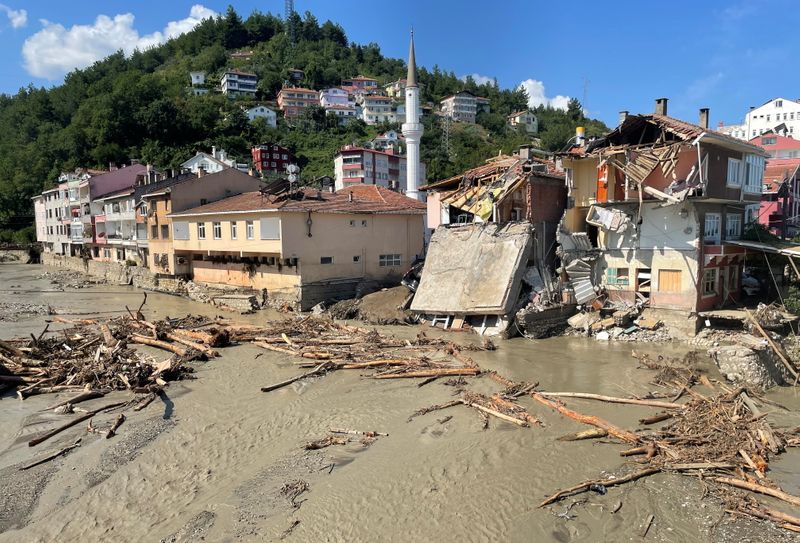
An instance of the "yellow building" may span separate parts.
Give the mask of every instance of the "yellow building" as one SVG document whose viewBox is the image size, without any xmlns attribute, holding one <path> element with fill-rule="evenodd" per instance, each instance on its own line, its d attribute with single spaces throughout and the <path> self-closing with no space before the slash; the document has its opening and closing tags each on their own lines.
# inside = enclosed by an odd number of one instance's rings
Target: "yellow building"
<svg viewBox="0 0 800 543">
<path fill-rule="evenodd" d="M 172 244 L 176 259 L 187 263 L 194 282 L 231 285 L 266 291 L 269 298 L 289 301 L 307 309 L 320 301 L 352 297 L 357 284 L 363 280 L 398 281 L 411 264 L 423 251 L 425 204 L 376 185 L 358 185 L 332 193 L 306 189 L 291 195 L 267 196 L 259 192 L 250 192 L 184 211 L 168 214 L 172 227 Z"/>
<path fill-rule="evenodd" d="M 232 167 L 208 175 L 202 170 L 198 173 L 186 173 L 147 185 L 148 189 L 142 196 L 142 213 L 146 218 L 147 265 L 151 272 L 164 275 L 183 275 L 189 273 L 189 265 L 186 259 L 175 257 L 171 236 L 172 227 L 169 214 L 186 210 L 194 207 L 258 189 L 261 185 L 259 180 Z"/>
</svg>

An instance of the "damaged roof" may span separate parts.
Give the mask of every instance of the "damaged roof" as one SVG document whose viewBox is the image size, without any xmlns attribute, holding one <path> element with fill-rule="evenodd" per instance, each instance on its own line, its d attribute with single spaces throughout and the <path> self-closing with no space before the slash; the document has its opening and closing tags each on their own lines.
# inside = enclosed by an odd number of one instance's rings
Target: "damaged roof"
<svg viewBox="0 0 800 543">
<path fill-rule="evenodd" d="M 630 115 L 616 128 L 606 136 L 588 142 L 582 152 L 574 146 L 563 154 L 584 156 L 592 154 L 596 151 L 601 152 L 607 152 L 609 148 L 619 146 L 621 150 L 628 147 L 641 145 L 648 146 L 681 142 L 688 143 L 693 143 L 699 138 L 703 140 L 711 140 L 722 145 L 736 148 L 745 152 L 766 156 L 765 151 L 760 147 L 704 127 L 665 115 L 657 114 Z"/>
<path fill-rule="evenodd" d="M 170 217 L 206 215 L 266 211 L 341 213 L 362 214 L 422 214 L 426 212 L 426 204 L 383 187 L 372 185 L 355 185 L 332 193 L 306 188 L 289 195 L 269 196 L 257 191 L 244 193 L 184 211 L 171 214 Z"/>
<path fill-rule="evenodd" d="M 785 159 L 771 159 L 767 162 L 763 180 L 763 192 L 768 193 L 774 193 L 778 192 L 782 184 L 795 178 L 798 173 L 798 168 L 800 168 L 800 158 L 789 158 Z"/>
<path fill-rule="evenodd" d="M 500 155 L 483 165 L 466 171 L 459 175 L 421 187 L 422 190 L 435 190 L 441 193 L 440 202 L 473 214 L 486 220 L 491 216 L 493 205 L 502 203 L 504 199 L 533 178 L 551 178 L 563 183 L 565 173 L 557 171 L 555 162 L 536 158 L 526 159 L 516 156 Z"/>
</svg>

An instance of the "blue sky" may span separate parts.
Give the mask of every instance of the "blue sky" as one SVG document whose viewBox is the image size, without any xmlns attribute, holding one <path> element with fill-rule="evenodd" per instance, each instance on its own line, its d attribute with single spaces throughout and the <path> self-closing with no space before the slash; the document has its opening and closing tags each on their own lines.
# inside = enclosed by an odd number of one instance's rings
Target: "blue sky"
<svg viewBox="0 0 800 543">
<path fill-rule="evenodd" d="M 562 104 L 567 96 L 582 99 L 589 114 L 615 126 L 618 111 L 650 112 L 657 96 L 670 97 L 669 114 L 695 122 L 698 108 L 711 107 L 711 122 L 739 123 L 750 105 L 759 105 L 773 97 L 800 98 L 800 73 L 796 69 L 800 43 L 797 39 L 800 15 L 796 0 L 757 0 L 730 2 L 703 0 L 585 2 L 577 0 L 567 3 L 518 0 L 499 2 L 456 0 L 377 3 L 352 0 L 294 0 L 297 12 L 312 11 L 321 22 L 328 18 L 343 25 L 350 39 L 360 43 L 377 42 L 387 56 L 406 57 L 408 28 L 415 27 L 418 64 L 430 67 L 436 64 L 461 76 L 471 74 L 497 78 L 501 87 L 512 87 L 524 82 L 536 101 Z M 0 92 L 11 93 L 28 84 L 51 86 L 59 83 L 67 66 L 87 61 L 112 43 L 120 48 L 152 43 L 192 25 L 192 21 L 211 11 L 223 13 L 230 2 L 244 18 L 254 9 L 282 14 L 283 0 L 118 1 L 86 2 L 0 0 Z"/>
</svg>

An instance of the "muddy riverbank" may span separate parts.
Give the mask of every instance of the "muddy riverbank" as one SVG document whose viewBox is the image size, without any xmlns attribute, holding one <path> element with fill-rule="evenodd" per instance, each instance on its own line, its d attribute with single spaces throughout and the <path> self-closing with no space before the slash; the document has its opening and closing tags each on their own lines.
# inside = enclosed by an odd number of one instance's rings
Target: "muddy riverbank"
<svg viewBox="0 0 800 543">
<path fill-rule="evenodd" d="M 114 440 L 87 434 L 83 424 L 32 450 L 25 443 L 30 436 L 53 426 L 58 416 L 40 410 L 62 398 L 57 395 L 35 396 L 20 402 L 8 393 L 0 399 L 0 479 L 5 483 L 0 501 L 0 541 L 278 541 L 285 533 L 284 541 L 638 541 L 648 516 L 655 515 L 648 541 L 800 541 L 799 537 L 766 524 L 723 516 L 723 506 L 711 496 L 701 500 L 702 483 L 688 478 L 663 474 L 601 494 L 583 494 L 540 510 L 536 506 L 546 494 L 604 472 L 617 473 L 623 462 L 617 446 L 596 442 L 559 443 L 555 438 L 584 428 L 526 399 L 520 402 L 545 423 L 541 428 L 520 428 L 493 419 L 486 431 L 472 409 L 431 413 L 406 422 L 414 410 L 452 399 L 452 388 L 436 382 L 420 388 L 413 380 L 377 381 L 364 379 L 356 372 L 337 372 L 265 394 L 258 388 L 298 374 L 298 369 L 287 356 L 245 345 L 223 349 L 221 358 L 195 365 L 197 379 L 171 383 L 165 399 L 131 415 Z M 653 391 L 652 373 L 638 368 L 631 350 L 681 354 L 681 346 L 603 343 L 587 338 L 564 337 L 533 341 L 522 338 L 498 342 L 498 351 L 469 353 L 480 365 L 518 381 L 539 382 L 544 389 L 579 391 L 621 396 Z M 141 302 L 141 292 L 133 288 L 102 285 L 56 291 L 41 277 L 42 267 L 0 264 L 0 294 L 2 302 L 54 307 L 61 315 L 114 314 Z M 331 426 L 388 432 L 366 449 L 356 442 L 319 451 L 303 451 L 303 443 L 323 437 Z M 216 315 L 218 308 L 167 295 L 150 292 L 145 312 L 149 319 L 195 314 Z M 573 401 L 570 406 L 632 428 L 639 418 L 656 413 L 653 408 Z M 771 476 L 788 493 L 800 494 L 800 456 L 792 450 L 771 463 Z M 32 313 L 1 324 L 0 339 L 42 330 L 48 315 Z M 766 396 L 793 410 L 776 414 L 776 421 L 785 427 L 800 424 L 795 414 L 800 402 L 794 389 L 776 388 Z M 82 446 L 64 457 L 24 472 L 17 468 L 82 436 Z M 482 378 L 471 380 L 473 390 L 486 393 L 498 390 L 498 383 Z M 422 327 L 380 327 L 386 333 L 411 338 Z M 235 318 L 243 322 L 258 323 L 284 315 L 269 312 Z M 309 489 L 292 500 L 284 486 L 305 481 Z M 448 334 L 456 342 L 479 342 L 477 335 Z M 720 378 L 710 359 L 703 368 Z M 115 417 L 110 413 L 94 422 L 103 425 Z"/>
</svg>

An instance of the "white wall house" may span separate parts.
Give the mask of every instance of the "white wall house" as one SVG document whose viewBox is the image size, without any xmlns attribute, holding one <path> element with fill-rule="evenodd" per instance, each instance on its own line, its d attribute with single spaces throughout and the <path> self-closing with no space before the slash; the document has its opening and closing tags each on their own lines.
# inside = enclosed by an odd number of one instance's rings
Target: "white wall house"
<svg viewBox="0 0 800 543">
<path fill-rule="evenodd" d="M 266 120 L 266 124 L 271 127 L 276 127 L 277 123 L 277 115 L 275 111 L 263 105 L 258 105 L 244 110 L 245 114 L 248 118 L 251 123 L 260 117 Z"/>
<path fill-rule="evenodd" d="M 717 130 L 733 137 L 744 140 L 749 140 L 770 130 L 779 135 L 788 136 L 800 139 L 800 100 L 781 98 L 774 98 L 760 106 L 752 109 L 746 114 L 742 124 L 734 125 L 721 125 Z"/>
<path fill-rule="evenodd" d="M 524 126 L 527 133 L 534 134 L 538 132 L 538 120 L 535 114 L 529 110 L 523 110 L 513 113 L 508 116 L 508 124 L 512 127 Z"/>
<path fill-rule="evenodd" d="M 479 111 L 489 111 L 489 99 L 478 97 L 467 91 L 461 91 L 442 100 L 440 104 L 441 110 L 444 115 L 456 121 L 467 123 L 474 124 L 476 116 Z"/>
<path fill-rule="evenodd" d="M 197 173 L 201 170 L 207 174 L 219 172 L 227 168 L 237 167 L 238 169 L 242 169 L 234 160 L 227 156 L 226 151 L 222 149 L 218 150 L 213 146 L 211 154 L 203 152 L 197 152 L 195 156 L 181 164 L 182 169 Z"/>
<path fill-rule="evenodd" d="M 343 89 L 334 87 L 319 91 L 319 99 L 320 105 L 324 108 L 335 105 L 344 106 L 352 106 L 353 104 L 349 97 L 349 93 Z"/>
<path fill-rule="evenodd" d="M 191 85 L 190 90 L 191 94 L 198 95 L 203 95 L 208 93 L 209 89 L 205 85 L 206 74 L 202 71 L 191 71 L 190 74 Z"/>
<path fill-rule="evenodd" d="M 375 95 L 364 95 L 361 99 L 361 117 L 367 125 L 373 125 L 382 122 L 395 122 L 396 118 L 393 110 L 392 99 L 387 96 Z"/>
</svg>

